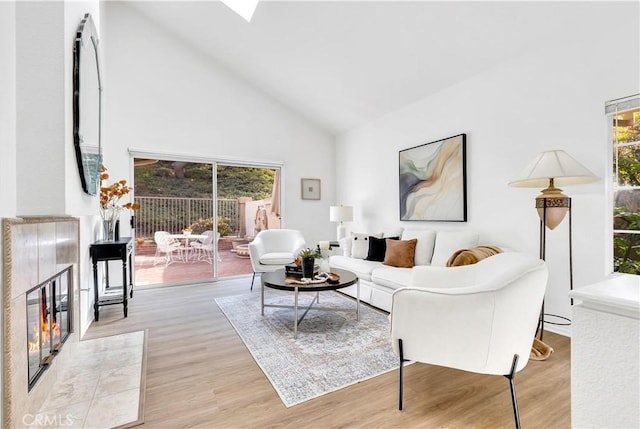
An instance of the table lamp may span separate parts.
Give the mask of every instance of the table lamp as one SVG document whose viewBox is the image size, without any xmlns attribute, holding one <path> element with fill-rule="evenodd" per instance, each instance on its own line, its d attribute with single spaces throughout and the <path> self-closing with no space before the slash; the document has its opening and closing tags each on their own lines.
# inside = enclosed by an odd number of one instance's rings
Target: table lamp
<svg viewBox="0 0 640 429">
<path fill-rule="evenodd" d="M 353 220 L 353 207 L 349 206 L 339 206 L 330 206 L 330 222 L 339 222 L 337 229 L 337 239 L 338 241 L 346 236 L 346 229 L 343 222 L 348 222 Z"/>
</svg>

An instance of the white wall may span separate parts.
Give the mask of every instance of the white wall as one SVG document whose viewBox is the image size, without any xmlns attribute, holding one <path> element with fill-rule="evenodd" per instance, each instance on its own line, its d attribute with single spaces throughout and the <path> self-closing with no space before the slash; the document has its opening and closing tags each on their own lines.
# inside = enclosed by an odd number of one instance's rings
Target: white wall
<svg viewBox="0 0 640 429">
<path fill-rule="evenodd" d="M 16 208 L 16 143 L 15 78 L 15 2 L 0 2 L 0 148 L 2 148 L 2 156 L 0 156 L 0 212 L 0 218 L 14 216 Z M 0 294 L 4 291 L 3 276 L 3 264 L 0 264 Z M 0 344 L 4 345 L 3 330 L 0 330 Z M 0 421 L 3 421 L 4 405 L 0 409 Z M 0 368 L 3 363 L 4 349 L 0 355 Z M 0 230 L 0 240 L 4 241 L 3 230 Z M 0 319 L 4 326 L 4 320 Z"/>
<path fill-rule="evenodd" d="M 576 2 L 572 17 L 567 17 L 567 33 L 562 39 L 487 71 L 339 137 L 336 151 L 337 197 L 342 203 L 356 206 L 355 221 L 350 226 L 352 231 L 373 231 L 386 226 L 399 224 L 398 191 L 398 151 L 461 133 L 467 133 L 468 223 L 401 222 L 405 228 L 490 230 L 502 241 L 537 255 L 539 226 L 534 204 L 538 189 L 511 188 L 507 185 L 534 156 L 543 150 L 564 149 L 603 179 L 609 169 L 604 102 L 639 92 L 638 3 L 611 4 Z M 606 211 L 605 184 L 604 180 L 596 184 L 566 187 L 565 192 L 572 197 L 574 288 L 600 280 L 605 276 L 608 217 Z M 550 266 L 550 280 L 546 297 L 546 312 L 570 317 L 568 255 L 568 224 L 567 220 L 547 235 L 547 261 Z"/>
<path fill-rule="evenodd" d="M 15 2 L 0 2 L 0 146 L 2 150 L 2 156 L 0 156 L 0 202 L 0 217 L 14 216 L 16 212 L 16 101 L 15 86 L 16 82 L 15 39 Z"/>
<path fill-rule="evenodd" d="M 310 244 L 334 237 L 333 227 L 328 221 L 329 206 L 334 204 L 334 139 L 233 74 L 214 60 L 180 41 L 122 2 L 107 2 L 104 9 L 103 36 L 106 40 L 106 85 L 105 161 L 112 177 L 131 179 L 128 149 L 167 153 L 209 159 L 216 158 L 283 163 L 283 227 L 301 230 Z M 318 201 L 301 201 L 300 196 L 300 180 L 303 176 L 322 179 L 322 199 Z"/>
<path fill-rule="evenodd" d="M 98 1 L 80 2 L 1 2 L 0 69 L 0 137 L 2 141 L 3 155 L 0 160 L 1 197 L 0 215 L 4 217 L 50 215 L 66 215 L 77 216 L 81 218 L 79 276 L 81 288 L 86 289 L 90 283 L 89 244 L 95 240 L 98 205 L 97 199 L 85 194 L 81 187 L 73 144 L 72 90 L 73 44 L 77 27 L 86 12 L 91 13 L 98 26 L 100 14 Z M 81 310 L 91 306 L 85 300 L 80 304 Z M 88 325 L 81 324 L 82 334 Z"/>
<path fill-rule="evenodd" d="M 19 215 L 60 215 L 65 213 L 65 177 L 64 152 L 65 135 L 64 125 L 65 121 L 64 66 L 64 4 L 60 2 L 16 2 L 16 108 L 18 113 L 16 118 L 17 156 L 17 207 Z"/>
</svg>

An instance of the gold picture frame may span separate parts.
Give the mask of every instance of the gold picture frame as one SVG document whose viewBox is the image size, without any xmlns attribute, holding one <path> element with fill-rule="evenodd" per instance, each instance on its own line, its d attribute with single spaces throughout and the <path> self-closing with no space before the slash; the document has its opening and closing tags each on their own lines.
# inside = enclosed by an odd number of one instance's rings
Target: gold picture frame
<svg viewBox="0 0 640 429">
<path fill-rule="evenodd" d="M 304 200 L 321 200 L 321 179 L 305 178 L 301 178 L 301 198 Z"/>
</svg>

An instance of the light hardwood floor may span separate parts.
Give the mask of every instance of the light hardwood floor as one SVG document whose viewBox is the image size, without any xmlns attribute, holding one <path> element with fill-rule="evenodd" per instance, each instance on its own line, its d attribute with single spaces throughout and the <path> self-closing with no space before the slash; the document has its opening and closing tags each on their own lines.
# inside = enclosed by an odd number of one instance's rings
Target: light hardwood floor
<svg viewBox="0 0 640 429">
<path fill-rule="evenodd" d="M 513 418 L 507 379 L 499 376 L 486 376 L 421 364 L 406 366 L 405 379 L 405 411 L 397 411 L 397 371 L 388 373 L 290 408 L 285 407 L 267 379 L 214 301 L 216 297 L 249 292 L 250 277 L 209 284 L 137 290 L 129 304 L 129 318 L 123 319 L 121 306 L 102 307 L 100 321 L 89 328 L 86 339 L 148 329 L 148 348 L 144 428 L 269 428 L 273 427 L 300 428 L 513 428 Z M 523 428 L 570 428 L 570 339 L 546 331 L 544 340 L 556 350 L 548 361 L 532 361 L 515 377 Z"/>
</svg>

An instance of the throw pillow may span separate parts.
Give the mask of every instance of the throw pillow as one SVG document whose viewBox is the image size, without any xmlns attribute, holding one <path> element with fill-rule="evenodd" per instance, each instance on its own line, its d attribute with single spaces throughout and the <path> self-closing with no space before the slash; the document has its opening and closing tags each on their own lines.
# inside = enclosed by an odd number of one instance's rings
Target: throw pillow
<svg viewBox="0 0 640 429">
<path fill-rule="evenodd" d="M 436 232 L 432 230 L 405 230 L 402 235 L 403 240 L 418 239 L 416 247 L 414 265 L 430 265 L 433 254 L 436 237 Z"/>
<path fill-rule="evenodd" d="M 386 240 L 386 252 L 383 264 L 391 266 L 399 267 L 412 268 L 414 265 L 415 250 L 417 242 L 417 239 L 410 240 Z"/>
<path fill-rule="evenodd" d="M 479 237 L 477 233 L 469 231 L 439 231 L 436 236 L 434 249 L 431 261 L 431 266 L 445 266 L 452 253 L 458 249 L 470 248 L 478 245 L 478 241 Z"/>
<path fill-rule="evenodd" d="M 380 234 L 353 233 L 352 233 L 351 257 L 353 258 L 362 259 L 366 258 L 369 248 L 369 236 L 373 236 L 379 238 Z"/>
<path fill-rule="evenodd" d="M 382 236 L 380 237 L 386 238 L 399 237 L 403 234 L 404 228 L 402 227 L 395 227 L 391 228 L 383 228 L 382 231 Z"/>
<path fill-rule="evenodd" d="M 451 256 L 447 262 L 447 267 L 451 267 L 474 264 L 484 259 L 499 253 L 502 253 L 502 250 L 496 246 L 482 245 L 483 246 L 478 246 L 468 249 L 461 249 L 457 251 Z"/>
<path fill-rule="evenodd" d="M 386 249 L 386 242 L 387 238 L 378 238 L 373 236 L 369 236 L 369 247 L 367 257 L 364 259 L 372 261 L 383 262 L 385 257 Z M 388 237 L 388 239 L 395 240 L 399 240 L 399 237 Z"/>
</svg>

